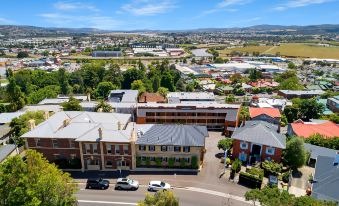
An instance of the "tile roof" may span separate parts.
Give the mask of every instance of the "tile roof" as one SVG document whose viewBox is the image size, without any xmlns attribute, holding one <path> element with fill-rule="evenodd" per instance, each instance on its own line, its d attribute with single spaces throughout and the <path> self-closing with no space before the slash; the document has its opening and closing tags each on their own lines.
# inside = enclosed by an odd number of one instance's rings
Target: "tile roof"
<svg viewBox="0 0 339 206">
<path fill-rule="evenodd" d="M 249 109 L 250 117 L 253 118 L 263 114 L 267 115 L 273 118 L 280 118 L 281 116 L 279 109 L 275 108 L 260 108 L 250 107 Z"/>
<path fill-rule="evenodd" d="M 314 176 L 314 180 L 315 180 L 312 185 L 312 197 L 319 199 L 339 202 L 339 194 L 338 190 L 339 180 L 339 167 L 334 165 L 333 162 L 334 164 L 335 157 L 334 156 L 330 157 L 323 156 L 319 156 L 316 163 Z"/>
<path fill-rule="evenodd" d="M 269 123 L 264 121 L 247 121 L 244 126 L 237 128 L 236 129 L 232 135 L 231 138 L 243 141 L 259 144 L 285 149 L 286 147 L 286 137 L 283 135 L 277 132 L 278 128 L 278 126 Z"/>
<path fill-rule="evenodd" d="M 208 137 L 207 126 L 184 125 L 168 124 L 163 125 L 137 125 L 139 136 L 135 144 L 148 145 L 171 145 L 176 146 L 174 145 L 185 146 L 205 146 L 205 138 Z"/>
<path fill-rule="evenodd" d="M 305 123 L 301 122 L 291 123 L 291 128 L 292 126 L 293 131 L 297 136 L 301 136 L 302 137 L 307 138 L 315 134 L 319 134 L 324 136 L 328 138 L 337 137 L 339 137 L 339 126 L 332 122 L 328 121 L 329 122 L 321 123 Z"/>
</svg>

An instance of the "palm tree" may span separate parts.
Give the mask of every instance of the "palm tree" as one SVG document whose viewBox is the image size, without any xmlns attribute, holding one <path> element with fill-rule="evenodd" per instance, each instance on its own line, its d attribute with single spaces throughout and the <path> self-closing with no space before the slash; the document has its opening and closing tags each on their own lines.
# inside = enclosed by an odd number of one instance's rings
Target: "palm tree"
<svg viewBox="0 0 339 206">
<path fill-rule="evenodd" d="M 112 112 L 113 110 L 112 106 L 107 103 L 103 100 L 100 100 L 98 104 L 95 109 L 96 112 Z"/>
</svg>

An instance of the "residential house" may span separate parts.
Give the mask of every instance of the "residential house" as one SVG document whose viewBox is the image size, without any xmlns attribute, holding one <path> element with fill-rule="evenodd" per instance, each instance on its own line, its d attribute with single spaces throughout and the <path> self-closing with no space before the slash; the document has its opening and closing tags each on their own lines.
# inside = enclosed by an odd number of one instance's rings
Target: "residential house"
<svg viewBox="0 0 339 206">
<path fill-rule="evenodd" d="M 337 202 L 338 205 L 339 203 L 339 194 L 338 190 L 339 180 L 339 151 L 337 154 L 331 157 L 325 156 L 319 156 L 317 157 L 317 161 L 315 167 L 315 172 L 313 176 L 312 190 L 311 196 L 317 199 Z"/>
<path fill-rule="evenodd" d="M 282 96 L 287 99 L 291 99 L 296 98 L 306 99 L 319 96 L 322 94 L 326 93 L 325 92 L 321 90 L 279 90 L 278 93 L 278 95 Z"/>
<path fill-rule="evenodd" d="M 108 100 L 109 102 L 122 103 L 137 103 L 138 97 L 138 90 L 111 90 L 109 96 L 108 95 Z"/>
<path fill-rule="evenodd" d="M 279 125 L 280 123 L 281 115 L 279 109 L 275 108 L 260 108 L 250 107 L 249 109 L 249 113 L 251 120 L 258 120 L 265 121 L 270 123 Z"/>
<path fill-rule="evenodd" d="M 319 156 L 334 157 L 339 151 L 339 150 L 336 150 L 323 147 L 315 145 L 310 144 L 308 143 L 304 143 L 304 147 L 309 153 L 310 151 L 310 157 L 308 163 L 310 165 L 315 165 L 316 161 Z"/>
<path fill-rule="evenodd" d="M 34 120 L 29 121 L 31 131 L 20 136 L 26 140 L 26 149 L 34 149 L 42 153 L 49 161 L 54 162 L 64 160 L 69 162 L 80 159 L 80 167 L 82 171 L 87 170 L 104 170 L 131 169 L 135 167 L 132 153 L 134 148 L 133 133 L 133 128 L 130 122 L 131 114 L 107 113 L 69 111 L 65 112 L 63 111 L 55 114 L 42 123 L 36 126 Z"/>
<path fill-rule="evenodd" d="M 295 122 L 288 125 L 288 129 L 287 134 L 290 136 L 297 136 L 305 138 L 307 138 L 315 134 L 319 134 L 327 138 L 339 137 L 339 126 L 336 124 L 330 121 L 325 120 L 325 121 L 308 122 L 304 122 L 300 120 Z"/>
<path fill-rule="evenodd" d="M 183 161 L 186 168 L 191 166 L 196 169 L 203 162 L 205 150 L 205 139 L 208 135 L 207 126 L 185 125 L 162 125 L 146 124 L 144 125 L 137 125 L 136 155 L 139 162 L 137 166 L 160 167 L 180 167 Z"/>
<path fill-rule="evenodd" d="M 327 107 L 333 112 L 338 113 L 339 111 L 339 96 L 334 96 L 336 97 L 328 98 L 327 101 Z"/>
<path fill-rule="evenodd" d="M 277 162 L 281 161 L 282 150 L 286 148 L 286 137 L 279 132 L 279 126 L 263 121 L 247 121 L 240 127 L 235 130 L 231 138 L 234 139 L 233 146 L 233 157 L 239 159 L 244 162 L 251 163 L 259 161 L 259 162 L 267 160 L 273 160 Z"/>
</svg>

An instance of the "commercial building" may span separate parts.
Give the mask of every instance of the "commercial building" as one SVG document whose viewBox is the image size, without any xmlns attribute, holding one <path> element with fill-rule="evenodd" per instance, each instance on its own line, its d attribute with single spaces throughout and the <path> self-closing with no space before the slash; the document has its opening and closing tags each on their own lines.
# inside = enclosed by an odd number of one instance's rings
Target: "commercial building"
<svg viewBox="0 0 339 206">
<path fill-rule="evenodd" d="M 109 95 L 108 98 L 108 102 L 123 103 L 137 103 L 138 99 L 138 90 L 112 90 Z"/>
<path fill-rule="evenodd" d="M 150 167 L 171 167 L 169 168 L 177 167 L 198 169 L 199 165 L 203 162 L 205 150 L 205 139 L 208 135 L 206 126 L 184 125 L 162 125 L 147 124 L 143 125 L 137 125 L 137 138 L 136 145 L 137 167 L 141 167 L 145 166 Z"/>
<path fill-rule="evenodd" d="M 194 103 L 164 104 L 150 103 L 142 104 L 138 104 L 137 113 L 137 124 L 172 124 L 179 123 L 189 125 L 194 125 L 207 126 L 207 130 L 219 130 L 224 131 L 226 135 L 231 134 L 239 124 L 240 105 L 234 104 L 220 104 L 213 102 L 205 102 L 201 103 Z"/>
<path fill-rule="evenodd" d="M 169 92 L 167 95 L 168 103 L 187 103 L 194 102 L 213 102 L 215 101 L 215 97 L 213 93 L 211 92 Z"/>
<path fill-rule="evenodd" d="M 282 96 L 287 99 L 291 99 L 296 98 L 306 99 L 319 96 L 322 94 L 326 93 L 325 92 L 321 90 L 296 90 L 298 91 L 292 90 L 279 90 L 278 93 L 278 95 Z"/>
<path fill-rule="evenodd" d="M 23 135 L 22 138 L 26 139 L 26 149 L 34 149 L 44 154 L 47 159 L 52 162 L 58 162 L 62 161 L 68 163 L 80 162 L 79 169 L 86 170 L 104 170 L 131 169 L 135 167 L 132 153 L 134 145 L 133 134 L 133 128 L 129 122 L 131 118 L 130 114 L 107 113 L 83 112 L 72 111 L 70 112 L 59 112 L 55 114 L 42 123 L 36 126 L 34 120 L 29 121 L 31 130 Z"/>
</svg>

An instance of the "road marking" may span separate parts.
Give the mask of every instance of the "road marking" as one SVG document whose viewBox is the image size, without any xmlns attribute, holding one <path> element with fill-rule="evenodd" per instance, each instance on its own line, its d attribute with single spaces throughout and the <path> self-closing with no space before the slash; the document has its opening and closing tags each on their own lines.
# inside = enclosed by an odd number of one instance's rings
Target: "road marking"
<svg viewBox="0 0 339 206">
<path fill-rule="evenodd" d="M 78 200 L 79 203 L 89 203 L 104 204 L 108 204 L 123 205 L 137 205 L 137 203 L 121 202 L 116 202 L 104 201 L 100 201 L 84 200 Z"/>
</svg>

